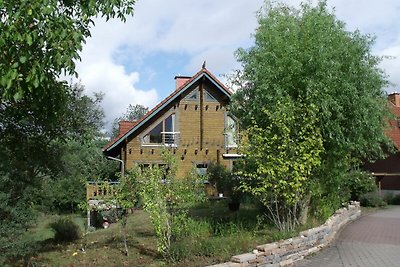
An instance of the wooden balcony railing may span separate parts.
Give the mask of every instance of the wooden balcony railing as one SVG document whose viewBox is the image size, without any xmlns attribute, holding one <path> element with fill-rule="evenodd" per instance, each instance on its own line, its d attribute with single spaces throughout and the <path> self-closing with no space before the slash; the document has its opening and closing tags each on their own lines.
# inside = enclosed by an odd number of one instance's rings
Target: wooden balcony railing
<svg viewBox="0 0 400 267">
<path fill-rule="evenodd" d="M 94 200 L 112 198 L 116 195 L 116 190 L 119 183 L 120 182 L 87 182 L 86 187 L 86 196 L 87 200 Z"/>
</svg>

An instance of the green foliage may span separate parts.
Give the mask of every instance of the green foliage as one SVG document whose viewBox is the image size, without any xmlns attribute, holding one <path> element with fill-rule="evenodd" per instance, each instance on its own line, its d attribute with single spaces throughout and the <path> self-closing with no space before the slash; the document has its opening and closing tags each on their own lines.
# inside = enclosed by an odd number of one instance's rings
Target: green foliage
<svg viewBox="0 0 400 267">
<path fill-rule="evenodd" d="M 290 100 L 283 102 L 278 101 L 267 108 L 262 108 L 259 113 L 262 114 L 263 121 L 258 122 L 254 120 L 254 124 L 247 129 L 244 134 L 247 138 L 243 141 L 242 153 L 246 154 L 246 161 L 236 174 L 242 178 L 241 190 L 250 193 L 268 208 L 271 217 L 281 230 L 291 230 L 296 227 L 302 214 L 303 207 L 309 199 L 309 190 L 313 182 L 311 177 L 321 162 L 320 154 L 323 150 L 322 145 L 322 138 L 316 125 L 317 121 L 317 115 L 313 109 L 314 106 L 305 106 L 300 103 L 295 103 Z"/>
<path fill-rule="evenodd" d="M 100 174 L 103 167 L 98 167 L 103 160 L 96 146 L 98 158 L 78 153 L 84 151 L 94 141 L 88 141 L 97 136 L 103 114 L 98 105 L 100 98 L 92 98 L 82 95 L 83 90 L 82 86 L 68 87 L 66 99 L 58 102 L 52 98 L 47 105 L 54 105 L 53 114 L 49 111 L 42 112 L 44 107 L 33 99 L 26 97 L 17 104 L 9 102 L 0 102 L 0 145 L 2 149 L 0 153 L 0 191 L 7 199 L 8 207 L 4 210 L 0 208 L 1 219 L 4 225 L 22 224 L 14 227 L 20 231 L 16 236 L 10 228 L 5 228 L 9 233 L 10 243 L 17 243 L 24 238 L 24 233 L 29 227 L 30 223 L 34 220 L 34 216 L 24 217 L 20 211 L 22 206 L 29 214 L 40 205 L 40 209 L 56 211 L 60 209 L 67 211 L 75 210 L 78 202 L 84 199 L 83 175 L 94 175 L 99 170 Z M 11 244 L 7 247 L 11 250 L 17 247 Z M 1 255 L 8 255 L 7 251 Z M 9 216 L 10 212 L 15 215 Z M 15 255 L 15 251 L 10 253 Z"/>
<path fill-rule="evenodd" d="M 239 119 L 242 129 L 248 129 L 248 145 L 244 150 L 249 158 L 246 170 L 242 175 L 248 178 L 244 189 L 260 196 L 272 189 L 280 202 L 293 204 L 298 194 L 302 200 L 304 192 L 310 193 L 312 205 L 325 205 L 323 201 L 328 201 L 334 211 L 346 199 L 347 194 L 342 193 L 347 172 L 360 164 L 361 160 L 377 158 L 383 155 L 382 144 L 388 144 L 388 140 L 383 131 L 385 119 L 389 114 L 383 89 L 388 83 L 384 74 L 378 67 L 381 58 L 371 54 L 372 37 L 363 35 L 358 31 L 352 32 L 346 31 L 344 23 L 336 19 L 335 15 L 328 11 L 326 1 L 321 1 L 315 7 L 308 4 L 302 4 L 300 9 L 295 9 L 282 4 L 266 3 L 265 11 L 259 13 L 259 26 L 255 34 L 255 45 L 248 50 L 239 49 L 236 54 L 244 69 L 235 78 L 239 87 L 232 100 L 231 110 Z M 318 212 L 319 206 L 311 206 L 314 212 Z"/>
<path fill-rule="evenodd" d="M 386 192 L 383 198 L 385 202 L 389 205 L 400 205 L 400 194 L 396 194 L 396 195 L 392 192 L 388 192 L 387 194 Z"/>
<path fill-rule="evenodd" d="M 207 173 L 208 181 L 212 184 L 217 188 L 218 192 L 224 193 L 228 195 L 234 203 L 239 203 L 243 193 L 239 190 L 240 182 L 239 178 L 226 169 L 223 165 L 217 163 L 211 162 L 207 169 Z"/>
<path fill-rule="evenodd" d="M 100 15 L 107 19 L 115 17 L 125 21 L 125 16 L 133 14 L 133 6 L 136 1 L 132 0 L 99 1 L 91 0 L 76 1 L 66 0 L 45 0 L 31 1 L 25 0 L 7 1 L 1 0 L 0 5 L 0 48 L 2 52 L 0 58 L 0 95 L 2 100 L 13 101 L 34 95 L 38 103 L 46 104 L 40 100 L 48 98 L 53 92 L 61 89 L 64 85 L 56 79 L 63 73 L 75 75 L 75 61 L 80 59 L 79 53 L 86 38 L 90 36 L 90 27 L 94 25 L 93 18 Z"/>
<path fill-rule="evenodd" d="M 117 194 L 116 194 L 118 205 L 122 207 L 125 210 L 134 208 L 138 203 L 140 199 L 140 183 L 143 179 L 143 175 L 140 168 L 134 167 L 127 171 L 126 175 L 119 178 L 119 184 L 117 188 Z"/>
<path fill-rule="evenodd" d="M 176 160 L 169 151 L 164 151 L 164 160 L 168 166 L 167 168 L 153 167 L 142 171 L 142 176 L 147 178 L 142 181 L 140 193 L 144 203 L 144 209 L 149 212 L 152 224 L 158 240 L 158 251 L 162 253 L 166 258 L 173 260 L 173 254 L 171 251 L 172 244 L 183 237 L 187 226 L 188 220 L 187 216 L 189 208 L 195 204 L 205 200 L 204 186 L 200 178 L 193 174 L 183 179 L 177 179 L 176 176 L 177 165 Z"/>
<path fill-rule="evenodd" d="M 60 217 L 55 221 L 49 224 L 49 226 L 54 232 L 54 240 L 57 242 L 69 242 L 73 241 L 78 240 L 81 236 L 79 225 L 77 225 L 74 221 L 69 218 L 65 217 Z"/>
<path fill-rule="evenodd" d="M 348 174 L 343 187 L 348 189 L 350 193 L 350 199 L 353 200 L 359 201 L 361 196 L 367 193 L 377 191 L 377 187 L 375 183 L 375 178 L 370 174 L 369 173 L 358 170 L 353 170 Z"/>
<path fill-rule="evenodd" d="M 372 192 L 364 194 L 360 198 L 360 205 L 364 207 L 383 207 L 387 205 L 387 204 L 383 199 L 381 195 L 377 192 Z"/>
<path fill-rule="evenodd" d="M 4 192 L 0 192 L 0 222 L 1 220 L 0 229 L 0 265 L 4 265 L 7 263 L 22 259 L 27 262 L 29 258 L 37 249 L 37 245 L 33 239 L 27 234 L 26 229 L 32 225 L 32 221 L 36 218 L 36 214 L 29 206 L 26 202 L 27 198 L 26 196 L 21 196 L 21 198 L 15 201 L 9 193 Z M 28 190 L 24 191 L 28 193 Z"/>
<path fill-rule="evenodd" d="M 61 75 L 66 74 L 75 75 L 75 61 L 80 59 L 79 53 L 86 38 L 90 36 L 90 28 L 93 24 L 93 18 L 100 15 L 107 19 L 117 17 L 124 20 L 126 15 L 132 15 L 135 0 L 98 1 L 92 0 L 73 1 L 69 0 L 44 0 L 32 1 L 24 0 L 8 1 L 0 0 L 0 93 L 0 184 L 0 194 L 6 198 L 5 202 L 9 207 L 0 207 L 0 218 L 3 225 L 7 226 L 1 234 L 9 242 L 0 251 L 2 256 L 18 254 L 17 244 L 21 241 L 32 217 L 27 217 L 36 204 L 37 191 L 41 188 L 45 178 L 58 176 L 62 143 L 70 139 L 88 140 L 95 136 L 102 118 L 102 112 L 93 108 L 101 96 L 95 96 L 95 100 L 82 95 L 82 88 L 71 86 L 60 80 Z"/>
</svg>

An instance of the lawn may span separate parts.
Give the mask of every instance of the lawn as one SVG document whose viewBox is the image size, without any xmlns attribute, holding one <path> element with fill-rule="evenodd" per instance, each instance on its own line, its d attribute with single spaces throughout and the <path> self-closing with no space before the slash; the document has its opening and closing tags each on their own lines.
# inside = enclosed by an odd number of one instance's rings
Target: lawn
<svg viewBox="0 0 400 267">
<path fill-rule="evenodd" d="M 227 207 L 227 203 L 223 201 L 207 202 L 191 210 L 190 214 L 193 219 L 189 236 L 175 243 L 173 247 L 175 261 L 165 261 L 157 251 L 156 238 L 151 225 L 149 216 L 142 210 L 135 210 L 129 217 L 127 226 L 128 234 L 129 257 L 123 254 L 124 247 L 120 231 L 122 226 L 118 223 L 111 224 L 110 228 L 97 230 L 89 233 L 76 242 L 65 244 L 58 244 L 52 239 L 54 235 L 47 225 L 57 216 L 43 215 L 38 224 L 32 231 L 32 235 L 43 245 L 39 254 L 31 259 L 38 266 L 178 266 L 203 266 L 228 261 L 232 255 L 252 251 L 258 245 L 290 237 L 296 234 L 295 232 L 280 232 L 268 222 L 257 207 L 251 204 L 243 205 L 238 212 L 231 212 Z M 75 216 L 73 218 L 83 229 L 86 218 Z M 319 223 L 314 221 L 310 227 Z"/>
</svg>

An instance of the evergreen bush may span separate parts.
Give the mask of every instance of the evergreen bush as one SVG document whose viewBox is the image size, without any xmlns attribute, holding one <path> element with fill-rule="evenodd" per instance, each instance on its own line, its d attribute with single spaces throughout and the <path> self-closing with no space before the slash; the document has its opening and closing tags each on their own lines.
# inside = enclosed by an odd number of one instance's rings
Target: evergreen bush
<svg viewBox="0 0 400 267">
<path fill-rule="evenodd" d="M 55 234 L 54 239 L 57 242 L 69 242 L 74 241 L 79 239 L 81 235 L 81 232 L 79 226 L 73 221 L 69 218 L 61 217 L 49 225 L 52 230 L 53 230 Z"/>
</svg>

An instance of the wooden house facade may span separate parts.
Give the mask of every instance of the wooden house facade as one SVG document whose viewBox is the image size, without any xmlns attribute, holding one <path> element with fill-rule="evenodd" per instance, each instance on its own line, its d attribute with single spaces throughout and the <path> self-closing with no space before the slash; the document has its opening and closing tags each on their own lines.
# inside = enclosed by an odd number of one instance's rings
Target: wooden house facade
<svg viewBox="0 0 400 267">
<path fill-rule="evenodd" d="M 122 161 L 125 169 L 129 169 L 136 165 L 146 166 L 155 164 L 160 165 L 165 164 L 162 159 L 161 152 L 165 149 L 171 150 L 178 160 L 178 177 L 183 177 L 194 168 L 200 173 L 205 173 L 210 162 L 217 162 L 231 169 L 235 159 L 239 157 L 237 149 L 237 124 L 235 118 L 230 114 L 228 106 L 232 92 L 205 68 L 203 68 L 192 77 L 182 76 L 175 77 L 176 83 L 176 88 L 171 94 L 139 120 L 135 122 L 125 121 L 120 122 L 120 131 L 119 136 L 104 147 L 103 151 L 106 156 L 116 157 Z"/>
</svg>

